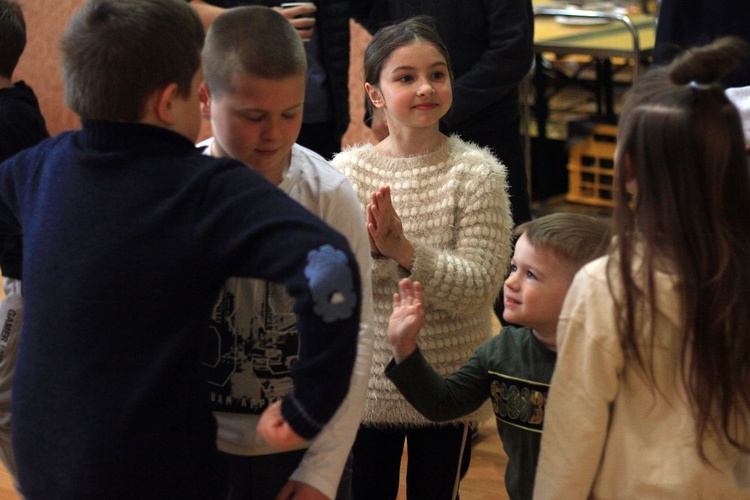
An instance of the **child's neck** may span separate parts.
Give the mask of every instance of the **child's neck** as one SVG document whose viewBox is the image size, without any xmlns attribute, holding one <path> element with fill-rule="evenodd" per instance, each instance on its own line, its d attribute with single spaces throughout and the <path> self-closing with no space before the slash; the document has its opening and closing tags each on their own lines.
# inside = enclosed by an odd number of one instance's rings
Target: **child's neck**
<svg viewBox="0 0 750 500">
<path fill-rule="evenodd" d="M 436 129 L 429 128 L 423 129 L 406 129 L 404 128 L 393 132 L 376 146 L 378 152 L 386 156 L 395 157 L 403 157 L 424 155 L 435 151 L 441 148 L 447 139 L 447 137 Z"/>
<path fill-rule="evenodd" d="M 5 78 L 7 77 L 0 76 L 0 89 L 5 88 L 10 88 L 14 86 L 12 80 L 9 78 Z"/>
<path fill-rule="evenodd" d="M 544 347 L 551 351 L 556 352 L 556 332 L 549 333 L 545 333 L 538 330 L 532 328 L 532 333 L 537 340 L 544 345 Z"/>
</svg>

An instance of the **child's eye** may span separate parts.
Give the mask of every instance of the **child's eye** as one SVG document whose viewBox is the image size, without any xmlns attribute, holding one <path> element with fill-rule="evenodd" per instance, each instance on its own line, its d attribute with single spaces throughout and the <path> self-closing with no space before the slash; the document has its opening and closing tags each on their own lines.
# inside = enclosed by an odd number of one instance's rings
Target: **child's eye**
<svg viewBox="0 0 750 500">
<path fill-rule="evenodd" d="M 445 78 L 446 77 L 446 73 L 441 71 L 437 71 L 432 74 L 432 78 L 435 80 L 441 80 Z"/>
<path fill-rule="evenodd" d="M 526 277 L 530 279 L 534 279 L 535 281 L 536 277 L 535 274 L 531 271 L 527 271 L 526 276 Z"/>
<path fill-rule="evenodd" d="M 515 264 L 511 264 L 510 267 L 510 272 L 512 273 L 517 271 L 517 266 Z"/>
<path fill-rule="evenodd" d="M 290 120 L 296 118 L 298 115 L 299 114 L 295 112 L 293 113 L 288 113 L 282 114 L 282 117 L 285 119 Z"/>
<path fill-rule="evenodd" d="M 400 77 L 399 76 L 398 81 L 404 83 L 408 83 L 412 81 L 413 79 L 414 78 L 410 75 L 404 75 Z"/>
<path fill-rule="evenodd" d="M 253 122 L 258 122 L 262 120 L 262 116 L 252 116 L 244 115 L 242 116 L 246 121 Z"/>
</svg>

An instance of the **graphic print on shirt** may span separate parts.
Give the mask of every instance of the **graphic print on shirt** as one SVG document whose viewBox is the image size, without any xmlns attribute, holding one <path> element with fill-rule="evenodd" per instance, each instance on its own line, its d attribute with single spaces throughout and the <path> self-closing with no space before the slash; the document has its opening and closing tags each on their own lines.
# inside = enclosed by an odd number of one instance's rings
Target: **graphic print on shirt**
<svg viewBox="0 0 750 500">
<path fill-rule="evenodd" d="M 490 387 L 492 407 L 497 419 L 504 423 L 534 432 L 542 432 L 546 400 L 550 385 L 513 377 L 495 372 L 489 371 L 488 373 L 491 379 Z"/>
<path fill-rule="evenodd" d="M 299 358 L 299 344 L 292 298 L 288 296 L 283 286 L 266 282 L 230 279 L 224 287 L 214 308 L 209 326 L 204 361 L 207 370 L 213 411 L 260 414 L 271 404 L 292 391 L 291 367 Z"/>
</svg>

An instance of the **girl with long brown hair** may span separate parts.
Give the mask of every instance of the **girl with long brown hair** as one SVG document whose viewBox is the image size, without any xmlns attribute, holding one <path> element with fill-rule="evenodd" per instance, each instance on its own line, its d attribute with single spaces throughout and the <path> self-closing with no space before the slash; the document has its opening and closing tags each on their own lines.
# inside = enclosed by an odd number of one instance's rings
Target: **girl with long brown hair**
<svg viewBox="0 0 750 500">
<path fill-rule="evenodd" d="M 654 69 L 637 81 L 626 99 L 619 125 L 616 165 L 619 192 L 615 214 L 615 237 L 610 255 L 585 267 L 577 276 L 568 293 L 558 327 L 558 362 L 551 386 L 535 492 L 538 498 L 749 498 L 750 489 L 750 182 L 740 117 L 718 82 L 750 49 L 738 39 L 724 38 L 704 47 L 689 50 L 670 65 Z"/>
</svg>

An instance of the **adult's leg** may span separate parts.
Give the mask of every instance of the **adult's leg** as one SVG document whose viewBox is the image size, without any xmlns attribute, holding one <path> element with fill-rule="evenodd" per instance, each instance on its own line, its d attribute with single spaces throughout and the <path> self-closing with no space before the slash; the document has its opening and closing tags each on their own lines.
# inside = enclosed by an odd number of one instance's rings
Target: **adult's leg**
<svg viewBox="0 0 750 500">
<path fill-rule="evenodd" d="M 411 499 L 453 500 L 457 498 L 459 483 L 469 466 L 471 449 L 468 425 L 454 425 L 432 426 L 407 430 L 408 465 L 407 470 L 407 497 Z"/>
<path fill-rule="evenodd" d="M 529 200 L 522 142 L 520 136 L 520 116 L 510 119 L 496 112 L 489 116 L 464 125 L 458 133 L 465 140 L 473 142 L 480 146 L 490 148 L 494 155 L 506 166 L 508 183 L 508 189 L 514 224 L 516 226 L 531 219 L 530 199 Z M 504 308 L 502 288 L 494 304 L 494 311 L 502 322 Z"/>
<path fill-rule="evenodd" d="M 462 139 L 490 149 L 495 156 L 506 166 L 508 177 L 508 190 L 515 226 L 531 219 L 530 204 L 524 159 L 523 146 L 520 134 L 520 116 L 510 117 L 506 114 L 495 111 L 491 115 L 463 124 L 457 132 Z"/>
<path fill-rule="evenodd" d="M 303 124 L 296 142 L 301 145 L 316 152 L 329 161 L 341 150 L 341 137 L 336 134 L 336 128 L 333 122 L 316 124 Z"/>
<path fill-rule="evenodd" d="M 354 500 L 393 500 L 397 497 L 399 481 L 401 460 L 406 432 L 403 428 L 397 428 L 384 430 L 371 427 L 360 426 L 353 448 L 352 487 Z"/>
</svg>

